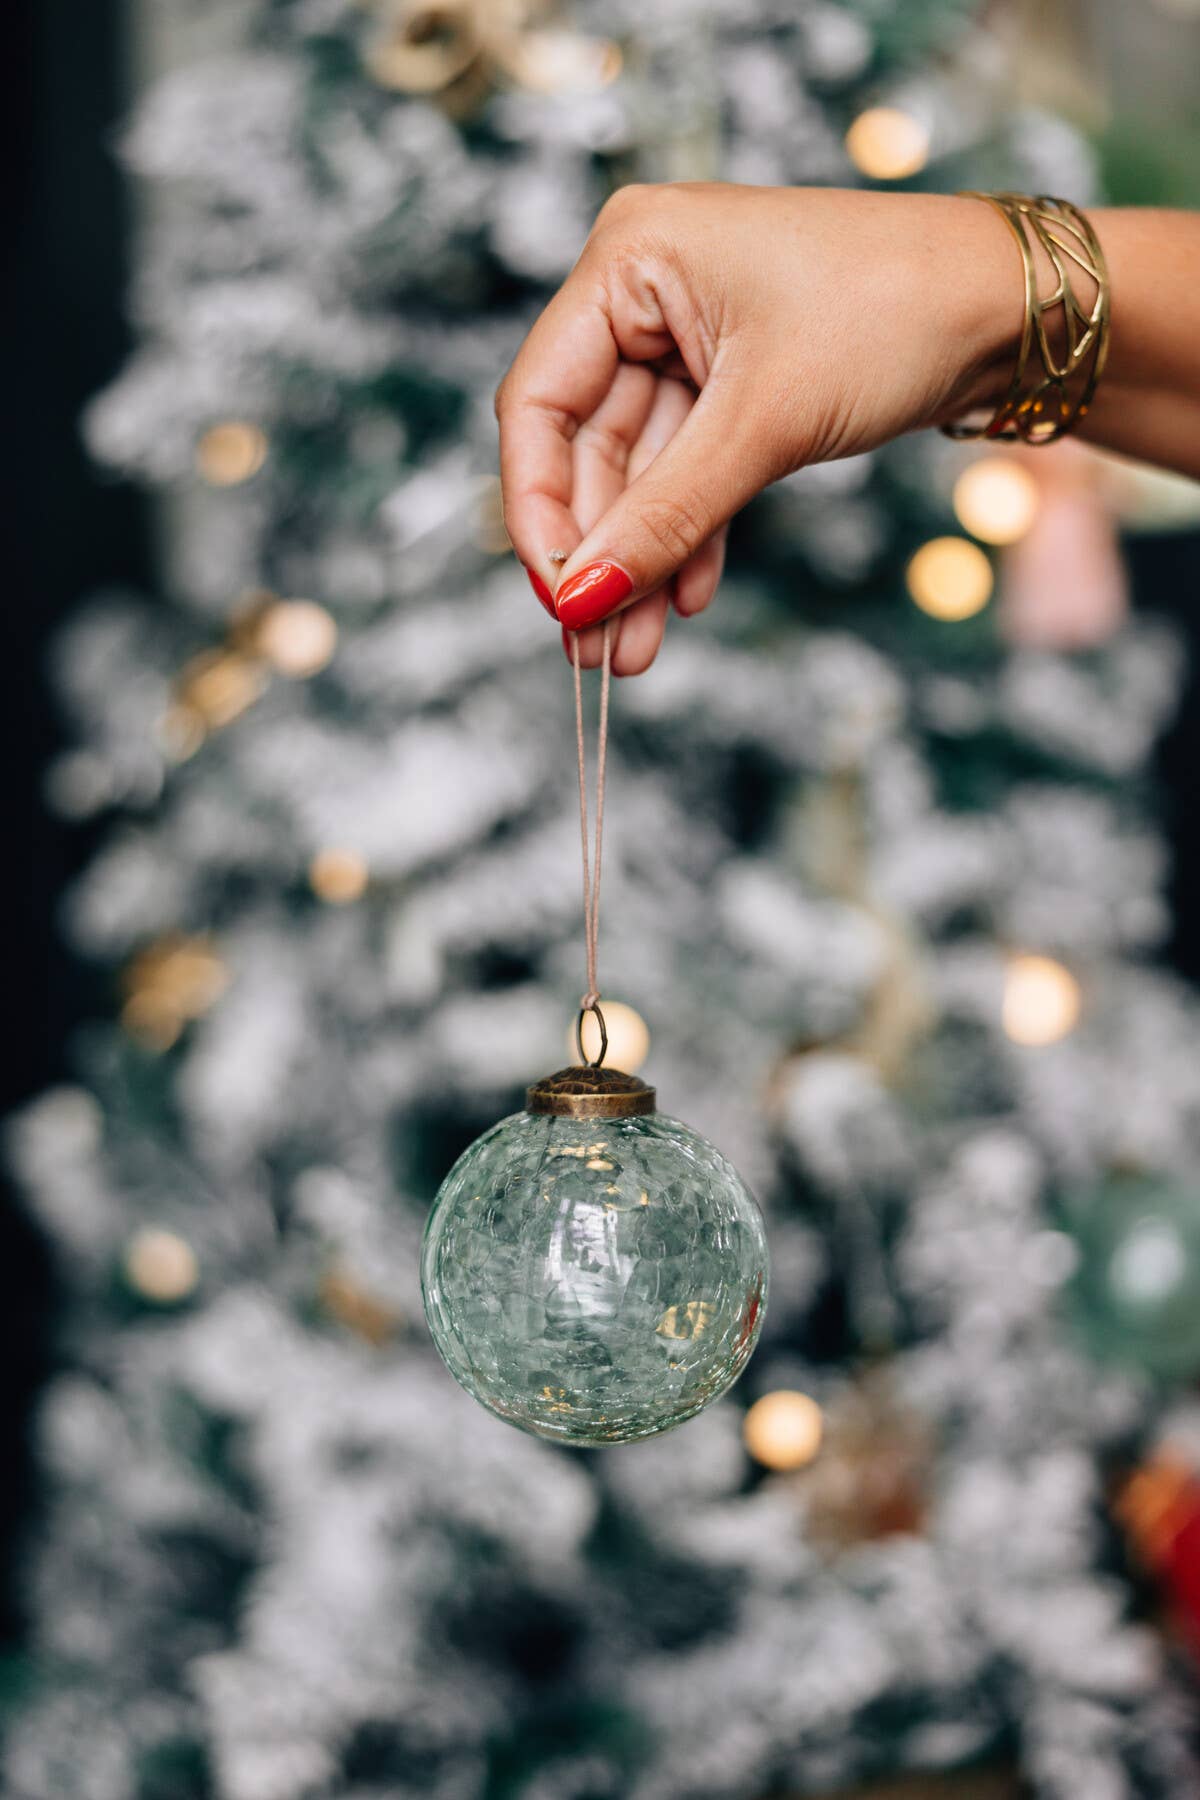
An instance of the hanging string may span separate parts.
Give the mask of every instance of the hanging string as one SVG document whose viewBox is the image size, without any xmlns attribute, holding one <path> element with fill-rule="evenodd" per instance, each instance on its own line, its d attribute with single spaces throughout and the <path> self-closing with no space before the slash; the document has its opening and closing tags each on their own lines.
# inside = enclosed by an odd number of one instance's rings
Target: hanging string
<svg viewBox="0 0 1200 1800">
<path fill-rule="evenodd" d="M 599 907 L 605 795 L 612 638 L 611 620 L 603 625 L 603 638 L 597 756 L 596 805 L 594 851 L 589 848 L 588 805 L 581 669 L 578 633 L 571 633 L 578 764 L 587 990 L 581 998 L 579 1024 L 580 1054 L 583 1058 L 581 1027 L 585 1013 L 594 1013 L 601 1032 L 601 1049 L 595 1065 L 602 1064 L 607 1047 L 607 1034 L 599 1008 L 598 957 Z"/>
</svg>

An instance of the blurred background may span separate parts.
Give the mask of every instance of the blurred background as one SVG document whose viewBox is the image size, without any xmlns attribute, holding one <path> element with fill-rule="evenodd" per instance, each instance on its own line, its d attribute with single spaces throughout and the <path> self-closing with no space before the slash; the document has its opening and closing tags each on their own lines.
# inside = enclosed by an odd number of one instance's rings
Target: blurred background
<svg viewBox="0 0 1200 1800">
<path fill-rule="evenodd" d="M 456 1154 L 563 1060 L 583 974 L 568 686 L 558 646 L 507 547 L 498 506 L 491 393 L 530 320 L 569 267 L 604 196 L 629 178 L 989 188 L 1188 208 L 1200 202 L 1200 8 L 1190 0 L 786 0 L 91 0 L 20 0 L 11 13 L 5 178 L 11 448 L 6 682 L 9 999 L 6 1056 L 0 1633 L 6 1791 L 26 1799 L 756 1800 L 758 1796 L 1185 1798 L 1200 1793 L 1200 858 L 1189 826 L 1200 731 L 1200 489 L 1074 446 L 1022 455 L 923 438 L 783 481 L 739 521 L 721 601 L 615 697 L 603 956 L 613 1052 L 741 1167 L 767 1213 L 774 1283 L 760 1350 L 734 1395 L 661 1441 L 590 1455 L 519 1437 L 454 1389 L 424 1330 L 415 1265 L 426 1210 Z"/>
</svg>

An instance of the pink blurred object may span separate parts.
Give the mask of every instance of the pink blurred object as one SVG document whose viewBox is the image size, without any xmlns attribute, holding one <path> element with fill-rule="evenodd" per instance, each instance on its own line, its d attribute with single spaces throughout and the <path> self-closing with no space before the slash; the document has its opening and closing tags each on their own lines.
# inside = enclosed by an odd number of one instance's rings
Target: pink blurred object
<svg viewBox="0 0 1200 1800">
<path fill-rule="evenodd" d="M 1128 585 L 1114 518 L 1101 486 L 1096 457 L 1078 445 L 1068 442 L 1026 453 L 1022 459 L 1038 481 L 1039 509 L 1027 534 L 1004 553 L 1001 562 L 1000 629 L 1009 642 L 1040 649 L 1067 651 L 1091 648 L 1111 638 L 1124 622 L 1129 608 Z"/>
</svg>

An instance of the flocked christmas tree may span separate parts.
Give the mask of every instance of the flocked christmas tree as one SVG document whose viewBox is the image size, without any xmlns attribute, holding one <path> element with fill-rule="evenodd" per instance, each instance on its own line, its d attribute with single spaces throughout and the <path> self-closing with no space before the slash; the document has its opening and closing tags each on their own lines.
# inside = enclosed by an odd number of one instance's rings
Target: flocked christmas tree
<svg viewBox="0 0 1200 1800">
<path fill-rule="evenodd" d="M 31 1659 L 7 1737 L 6 1789 L 24 1800 L 401 1800 L 733 1800 L 842 1791 L 885 1772 L 967 1769 L 963 1793 L 990 1793 L 993 1764 L 1053 1800 L 1181 1799 L 1200 1790 L 1178 1652 L 1144 1619 L 1108 1488 L 1140 1462 L 1118 1511 L 1140 1543 L 1179 1565 L 1197 1420 L 1174 1385 L 1198 1369 L 1200 1024 L 1189 996 L 1144 960 L 1164 931 L 1160 849 L 1145 817 L 1145 761 L 1178 682 L 1173 643 L 1108 611 L 1083 651 L 1002 641 L 987 555 L 952 525 L 948 494 L 965 456 L 935 439 L 795 475 L 750 509 L 712 618 L 674 629 L 654 671 L 615 694 L 606 867 L 605 988 L 630 1002 L 611 1060 L 632 1066 L 644 1018 L 659 1096 L 733 1158 L 764 1204 L 772 1253 L 772 1302 L 755 1362 L 734 1394 L 653 1443 L 588 1454 L 545 1444 L 490 1419 L 449 1381 L 422 1324 L 417 1261 L 427 1207 L 453 1157 L 562 1057 L 581 979 L 570 689 L 558 642 L 507 549 L 498 510 L 492 388 L 610 188 L 631 176 L 804 183 L 897 179 L 1090 195 L 1087 155 L 1047 116 L 1007 111 L 998 45 L 956 0 L 596 1 L 556 15 L 523 0 L 265 0 L 245 7 L 242 48 L 183 68 L 147 97 L 124 145 L 130 169 L 158 190 L 131 301 L 144 346 L 85 421 L 98 459 L 172 496 L 162 597 L 99 597 L 60 645 L 58 677 L 79 744 L 52 772 L 52 800 L 71 816 L 112 815 L 107 845 L 66 903 L 71 940 L 113 971 L 119 1018 L 79 1044 L 80 1086 L 48 1095 L 11 1127 L 11 1154 L 63 1272 L 62 1367 L 43 1400 L 39 1439 L 44 1500 L 28 1552 Z M 1015 535 L 1029 477 L 990 465 L 959 511 L 985 541 Z M 1184 1448 L 1147 1457 L 1160 1429 Z"/>
</svg>

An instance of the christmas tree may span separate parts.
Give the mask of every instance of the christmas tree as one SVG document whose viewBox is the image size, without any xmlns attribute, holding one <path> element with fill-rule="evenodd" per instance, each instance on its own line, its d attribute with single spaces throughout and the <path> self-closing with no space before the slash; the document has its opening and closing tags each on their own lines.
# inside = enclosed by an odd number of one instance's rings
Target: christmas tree
<svg viewBox="0 0 1200 1800">
<path fill-rule="evenodd" d="M 646 1066 L 664 1105 L 722 1146 L 765 1207 L 773 1294 L 756 1361 L 735 1393 L 671 1436 L 599 1454 L 563 1451 L 492 1421 L 449 1381 L 422 1324 L 417 1257 L 427 1208 L 454 1156 L 563 1057 L 582 979 L 570 686 L 559 644 L 509 552 L 499 512 L 492 391 L 534 315 L 572 263 L 605 194 L 631 176 L 809 184 L 872 180 L 1094 195 L 1082 140 L 1047 114 L 1013 110 L 998 44 L 958 0 L 582 3 L 561 14 L 523 0 L 260 0 L 231 14 L 226 54 L 190 62 L 147 96 L 123 143 L 130 170 L 154 191 L 131 302 L 143 347 L 85 420 L 96 458 L 166 497 L 163 594 L 97 597 L 59 647 L 58 679 L 78 745 L 52 771 L 54 804 L 111 826 L 65 914 L 74 945 L 112 971 L 115 1020 L 84 1034 L 78 1086 L 48 1094 L 11 1125 L 9 1154 L 57 1257 L 66 1301 L 38 1436 L 43 1502 L 28 1551 L 29 1660 L 6 1734 L 6 1787 L 24 1800 L 730 1800 L 837 1793 L 885 1776 L 966 1770 L 961 1793 L 1180 1800 L 1200 1790 L 1182 1654 L 1151 1625 L 1119 1520 L 1186 1584 L 1190 1474 L 1153 1446 L 1200 1442 L 1200 1415 L 1178 1385 L 1200 1368 L 1200 1023 L 1188 993 L 1147 959 L 1165 931 L 1160 848 L 1145 811 L 1146 763 L 1179 681 L 1173 640 L 1110 615 L 1049 645 L 1001 633 L 988 545 L 1015 535 L 1051 477 L 919 439 L 780 482 L 742 520 L 712 618 L 675 628 L 654 671 L 614 694 L 603 955 L 614 1064 Z"/>
</svg>

